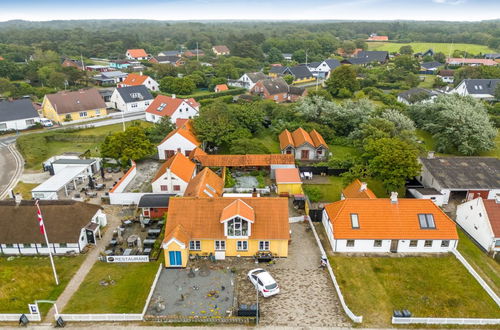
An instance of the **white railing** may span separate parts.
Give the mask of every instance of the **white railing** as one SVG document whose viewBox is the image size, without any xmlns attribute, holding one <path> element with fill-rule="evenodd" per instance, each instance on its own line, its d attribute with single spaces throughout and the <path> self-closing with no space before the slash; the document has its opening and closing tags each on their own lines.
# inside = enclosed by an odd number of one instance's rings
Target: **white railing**
<svg viewBox="0 0 500 330">
<path fill-rule="evenodd" d="M 0 322 L 17 322 L 19 321 L 22 314 L 23 313 L 18 313 L 20 314 L 0 314 Z M 31 314 L 28 313 L 24 314 L 30 322 L 37 322 L 41 321 L 41 318 L 40 314 Z"/>
<path fill-rule="evenodd" d="M 363 316 L 358 316 L 353 313 L 349 308 L 346 303 L 341 291 L 334 273 L 329 261 L 327 259 L 327 268 L 330 276 L 334 284 L 334 286 L 344 311 L 351 320 L 356 323 L 362 323 Z M 311 227 L 315 237 L 318 246 L 323 256 L 327 255 L 322 245 L 318 235 L 314 226 L 312 222 L 309 217 L 306 217 Z"/>
<path fill-rule="evenodd" d="M 483 288 L 488 294 L 495 302 L 499 307 L 500 305 L 500 299 L 498 296 L 491 288 L 481 277 L 467 261 L 456 249 L 453 249 L 452 252 L 456 257 L 464 266 L 471 274 Z"/>
<path fill-rule="evenodd" d="M 409 318 L 401 317 L 392 317 L 392 323 L 395 324 L 442 324 L 465 325 L 491 325 L 500 324 L 500 319 L 492 319 L 470 318 L 423 318 L 407 317 Z"/>
</svg>

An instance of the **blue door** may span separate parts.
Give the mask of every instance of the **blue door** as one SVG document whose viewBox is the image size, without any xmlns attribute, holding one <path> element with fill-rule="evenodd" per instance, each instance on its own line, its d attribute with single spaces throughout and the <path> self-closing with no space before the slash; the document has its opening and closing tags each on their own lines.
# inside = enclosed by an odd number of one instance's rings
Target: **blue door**
<svg viewBox="0 0 500 330">
<path fill-rule="evenodd" d="M 179 251 L 169 251 L 169 254 L 170 266 L 180 266 L 182 265 L 181 256 L 181 252 Z"/>
</svg>

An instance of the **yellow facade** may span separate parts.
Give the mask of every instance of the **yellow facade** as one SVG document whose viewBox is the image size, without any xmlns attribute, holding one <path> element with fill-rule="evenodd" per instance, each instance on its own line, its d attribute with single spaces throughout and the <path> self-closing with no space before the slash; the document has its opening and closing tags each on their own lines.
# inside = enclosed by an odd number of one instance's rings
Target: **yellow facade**
<svg viewBox="0 0 500 330">
<path fill-rule="evenodd" d="M 315 81 L 317 79 L 314 77 L 309 77 L 311 78 L 296 79 L 291 83 L 294 84 L 300 84 L 304 83 L 311 82 Z"/>
<path fill-rule="evenodd" d="M 288 240 L 280 240 L 276 239 L 272 240 L 258 239 L 225 239 L 225 248 L 224 252 L 226 257 L 234 257 L 238 256 L 245 257 L 253 257 L 259 250 L 259 241 L 269 241 L 269 251 L 276 257 L 288 257 Z M 215 256 L 215 240 L 211 239 L 199 239 L 200 243 L 200 250 L 189 250 L 189 241 L 184 249 L 180 245 L 173 241 L 168 247 L 164 248 L 165 263 L 166 267 L 186 267 L 190 255 L 208 256 L 210 253 Z M 180 252 L 182 260 L 181 265 L 172 265 L 170 259 L 170 252 Z M 237 241 L 248 241 L 248 249 L 245 251 L 237 251 Z"/>
<path fill-rule="evenodd" d="M 303 194 L 302 185 L 301 183 L 297 183 L 283 184 L 277 183 L 278 194 L 287 193 L 290 195 L 301 194 Z"/>
<path fill-rule="evenodd" d="M 278 76 L 278 74 L 276 73 L 272 73 L 270 71 L 268 75 L 273 78 L 277 78 Z"/>
<path fill-rule="evenodd" d="M 61 123 L 67 121 L 72 121 L 88 119 L 100 117 L 107 115 L 107 110 L 104 108 L 89 110 L 78 112 L 59 114 L 57 112 L 47 97 L 45 97 L 43 101 L 42 108 L 42 113 L 43 117 L 47 118 L 55 122 Z"/>
</svg>

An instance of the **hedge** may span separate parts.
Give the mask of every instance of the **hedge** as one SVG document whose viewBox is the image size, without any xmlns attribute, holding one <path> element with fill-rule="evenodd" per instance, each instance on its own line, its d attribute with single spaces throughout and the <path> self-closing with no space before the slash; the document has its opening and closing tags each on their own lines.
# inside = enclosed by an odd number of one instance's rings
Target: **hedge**
<svg viewBox="0 0 500 330">
<path fill-rule="evenodd" d="M 209 99 L 199 100 L 200 105 L 204 106 L 208 105 L 217 101 L 221 101 L 225 103 L 230 103 L 233 101 L 233 97 L 232 95 L 228 95 L 226 96 L 221 96 L 223 97 Z"/>
<path fill-rule="evenodd" d="M 234 89 L 229 89 L 229 90 L 216 93 L 214 92 L 209 94 L 195 95 L 197 94 L 187 95 L 178 95 L 179 98 L 193 98 L 197 100 L 198 101 L 206 99 L 210 99 L 217 98 L 224 96 L 233 95 L 238 95 L 242 94 L 246 92 L 246 88 L 232 88 Z"/>
</svg>

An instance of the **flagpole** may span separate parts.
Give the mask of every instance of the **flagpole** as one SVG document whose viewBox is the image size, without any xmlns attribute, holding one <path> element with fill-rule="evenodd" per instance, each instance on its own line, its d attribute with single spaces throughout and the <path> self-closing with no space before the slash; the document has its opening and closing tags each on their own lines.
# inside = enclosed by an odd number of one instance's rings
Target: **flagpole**
<svg viewBox="0 0 500 330">
<path fill-rule="evenodd" d="M 37 207 L 38 211 L 38 218 L 40 226 L 40 230 L 43 232 L 48 250 L 49 252 L 49 256 L 54 276 L 56 284 L 57 285 L 59 285 L 59 281 L 54 262 L 51 250 L 48 239 L 47 232 L 45 226 L 43 222 L 43 218 L 41 212 L 39 204 L 39 200 L 37 199 L 35 203 Z"/>
</svg>

